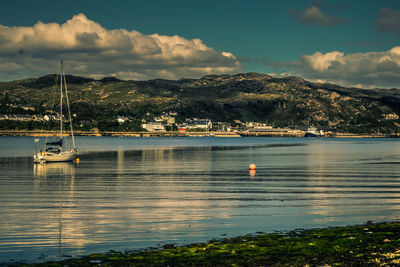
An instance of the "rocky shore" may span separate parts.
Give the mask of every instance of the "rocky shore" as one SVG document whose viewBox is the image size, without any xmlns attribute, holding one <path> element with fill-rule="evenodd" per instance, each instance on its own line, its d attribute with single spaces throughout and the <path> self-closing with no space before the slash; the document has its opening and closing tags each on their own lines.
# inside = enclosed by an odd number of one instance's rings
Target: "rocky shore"
<svg viewBox="0 0 400 267">
<path fill-rule="evenodd" d="M 368 222 L 362 225 L 331 228 L 292 231 L 266 234 L 260 232 L 254 235 L 248 235 L 218 240 L 214 239 L 206 243 L 191 244 L 184 246 L 176 246 L 172 244 L 165 244 L 164 247 L 135 251 L 118 252 L 112 250 L 107 253 L 95 253 L 84 257 L 55 262 L 49 262 L 31 265 L 18 263 L 14 266 L 159 266 L 398 266 L 400 262 L 400 222 L 378 223 Z"/>
</svg>

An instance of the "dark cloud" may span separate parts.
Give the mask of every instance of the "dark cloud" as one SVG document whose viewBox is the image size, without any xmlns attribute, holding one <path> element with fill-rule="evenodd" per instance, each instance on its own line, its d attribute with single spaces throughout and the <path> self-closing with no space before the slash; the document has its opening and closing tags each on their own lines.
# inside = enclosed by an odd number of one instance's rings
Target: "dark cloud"
<svg viewBox="0 0 400 267">
<path fill-rule="evenodd" d="M 100 40 L 100 38 L 97 33 L 94 32 L 90 33 L 84 32 L 82 33 L 77 33 L 76 35 L 76 39 L 79 44 L 79 46 L 88 47 L 93 47 L 97 46 L 96 42 Z"/>
<path fill-rule="evenodd" d="M 379 73 L 384 72 L 395 72 L 400 70 L 400 69 L 394 61 L 390 60 L 386 60 L 382 62 L 378 64 L 377 63 L 376 69 Z"/>
<path fill-rule="evenodd" d="M 376 22 L 378 29 L 381 32 L 393 32 L 398 35 L 400 35 L 400 11 L 390 8 L 382 8 L 379 13 L 378 18 Z"/>
<path fill-rule="evenodd" d="M 327 6 L 324 1 L 320 1 L 316 0 L 317 1 L 313 1 L 312 5 L 301 11 L 297 10 L 290 10 L 289 13 L 300 23 L 309 25 L 318 26 L 328 27 L 333 26 L 339 24 L 347 23 L 348 21 L 341 17 L 334 15 L 329 15 L 323 10 L 322 6 Z M 326 7 L 324 10 L 332 9 L 338 9 L 336 8 L 330 8 Z"/>
</svg>

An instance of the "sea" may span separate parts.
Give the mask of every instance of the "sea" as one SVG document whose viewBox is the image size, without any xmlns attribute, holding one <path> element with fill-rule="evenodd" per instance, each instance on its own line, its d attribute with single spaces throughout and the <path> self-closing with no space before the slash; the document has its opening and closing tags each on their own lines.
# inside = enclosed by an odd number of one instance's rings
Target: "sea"
<svg viewBox="0 0 400 267">
<path fill-rule="evenodd" d="M 64 259 L 99 252 L 136 250 L 161 247 L 167 244 L 181 245 L 248 234 L 280 232 L 303 229 L 352 225 L 368 222 L 395 221 L 400 218 L 400 139 L 348 138 L 286 138 L 254 137 L 236 138 L 202 137 L 143 138 L 131 137 L 76 137 L 79 154 L 79 163 L 59 163 L 33 164 L 33 153 L 37 146 L 33 137 L 0 137 L 0 265 L 21 262 L 31 263 Z M 249 170 L 249 164 L 256 164 L 256 170 Z"/>
</svg>

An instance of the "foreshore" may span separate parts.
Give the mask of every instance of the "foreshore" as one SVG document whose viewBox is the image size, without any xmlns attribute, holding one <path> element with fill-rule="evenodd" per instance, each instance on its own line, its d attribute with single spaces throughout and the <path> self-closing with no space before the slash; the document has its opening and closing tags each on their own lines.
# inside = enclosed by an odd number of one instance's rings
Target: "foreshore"
<svg viewBox="0 0 400 267">
<path fill-rule="evenodd" d="M 163 247 L 132 251 L 119 252 L 111 250 L 107 253 L 96 253 L 83 257 L 30 265 L 16 262 L 15 266 L 396 266 L 400 264 L 400 222 L 380 223 L 368 222 L 362 225 L 306 230 L 298 230 L 275 233 L 260 233 L 218 240 L 214 239 L 204 243 L 200 243 L 183 246 L 176 246 L 172 244 L 165 244 Z"/>
<path fill-rule="evenodd" d="M 119 131 L 74 131 L 75 136 L 105 136 L 128 137 L 202 137 L 206 136 L 217 137 L 304 137 L 305 133 L 306 132 L 298 130 L 290 131 L 279 131 L 257 132 L 246 131 L 228 132 L 217 131 L 201 132 L 189 132 L 168 131 L 160 132 L 162 131 L 151 132 L 145 131 L 141 132 Z M 0 130 L 0 136 L 30 136 L 34 137 L 53 136 L 59 136 L 59 131 L 29 130 Z M 329 132 L 322 137 L 337 138 L 400 138 L 400 133 L 382 134 L 365 134 L 343 133 L 333 133 Z M 68 132 L 63 135 L 68 136 Z"/>
</svg>

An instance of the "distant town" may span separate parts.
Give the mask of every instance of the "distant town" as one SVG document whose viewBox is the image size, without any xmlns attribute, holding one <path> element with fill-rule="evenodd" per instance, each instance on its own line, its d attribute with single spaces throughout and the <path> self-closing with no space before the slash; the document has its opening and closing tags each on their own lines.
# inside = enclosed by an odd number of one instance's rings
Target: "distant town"
<svg viewBox="0 0 400 267">
<path fill-rule="evenodd" d="M 187 118 L 183 121 L 177 122 L 176 118 L 177 112 L 174 111 L 170 112 L 163 112 L 160 116 L 156 116 L 151 120 L 142 119 L 141 127 L 142 131 L 135 132 L 107 131 L 100 132 L 96 127 L 99 123 L 95 120 L 77 120 L 77 114 L 71 114 L 77 121 L 78 128 L 77 133 L 83 135 L 94 135 L 99 136 L 103 135 L 126 136 L 205 136 L 231 137 L 252 136 L 270 136 L 303 137 L 311 136 L 314 137 L 359 137 L 363 135 L 347 133 L 340 133 L 327 129 L 318 129 L 312 126 L 305 128 L 292 128 L 288 127 L 282 128 L 270 126 L 267 122 L 259 122 L 234 120 L 230 123 L 227 122 L 213 121 L 207 118 Z M 57 113 L 49 110 L 44 114 L 0 114 L 0 121 L 41 122 L 48 122 L 59 123 L 61 115 Z M 31 131 L 14 131 L 16 135 L 40 135 L 44 131 L 48 133 L 45 129 L 35 129 Z M 10 107 L 26 111 L 35 112 L 35 107 L 28 105 L 9 104 Z M 116 116 L 115 121 L 121 126 L 134 120 L 128 116 Z M 91 131 L 80 131 L 78 127 L 91 126 Z M 0 135 L 15 135 L 10 131 L 1 131 Z M 378 137 L 381 135 L 364 135 L 366 137 Z M 145 117 L 151 117 L 148 112 Z M 383 138 L 388 136 L 382 135 Z"/>
</svg>

